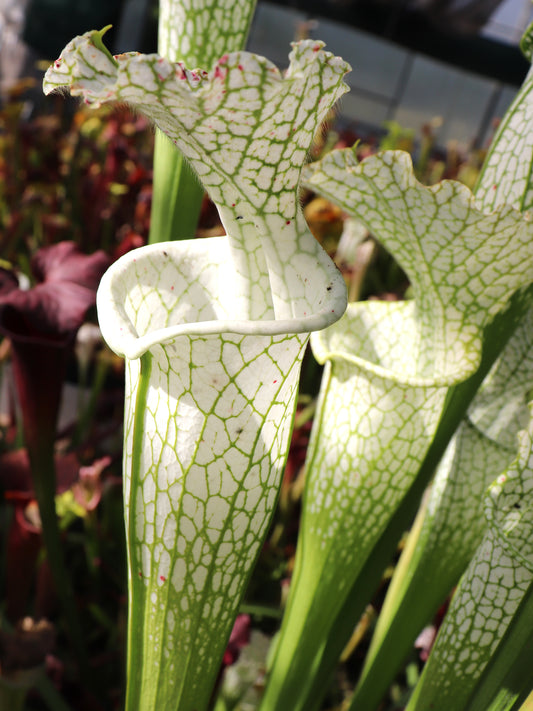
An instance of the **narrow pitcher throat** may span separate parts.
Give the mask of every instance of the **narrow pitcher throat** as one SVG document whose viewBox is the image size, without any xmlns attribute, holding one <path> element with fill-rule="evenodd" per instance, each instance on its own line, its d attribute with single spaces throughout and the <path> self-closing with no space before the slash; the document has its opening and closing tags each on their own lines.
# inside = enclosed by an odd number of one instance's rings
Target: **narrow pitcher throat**
<svg viewBox="0 0 533 711">
<path fill-rule="evenodd" d="M 243 200 L 226 206 L 217 206 L 227 237 L 230 252 L 237 278 L 241 280 L 242 288 L 249 298 L 247 319 L 264 319 L 266 314 L 257 308 L 255 289 L 260 284 L 263 288 L 263 300 L 273 311 L 266 317 L 281 320 L 305 318 L 332 303 L 337 310 L 337 318 L 331 318 L 331 323 L 341 315 L 345 307 L 345 289 L 339 272 L 310 231 L 294 191 L 283 191 L 267 199 L 259 209 Z"/>
</svg>

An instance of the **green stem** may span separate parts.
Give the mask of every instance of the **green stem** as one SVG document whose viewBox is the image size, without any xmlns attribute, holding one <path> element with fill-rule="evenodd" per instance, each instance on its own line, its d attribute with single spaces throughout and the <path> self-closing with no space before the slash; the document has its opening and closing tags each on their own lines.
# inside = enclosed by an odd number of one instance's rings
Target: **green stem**
<svg viewBox="0 0 533 711">
<path fill-rule="evenodd" d="M 381 624 L 398 644 L 381 645 L 374 649 L 372 643 L 368 652 L 360 679 L 350 703 L 350 708 L 359 709 L 376 709 L 386 690 L 404 663 L 413 647 L 414 640 L 423 625 L 413 630 L 411 615 L 399 614 L 393 606 L 387 609 L 386 604 L 381 611 L 373 638 L 373 643 L 379 633 Z M 430 620 L 435 606 L 434 595 L 427 595 L 421 600 L 419 594 L 420 589 L 426 589 L 429 582 L 413 563 L 413 559 L 417 554 L 417 545 L 424 520 L 427 514 L 427 504 L 429 498 L 426 494 L 413 524 L 387 593 L 387 600 L 398 600 L 404 587 L 409 580 L 408 594 L 402 599 L 409 601 L 412 606 L 416 605 L 417 614 L 424 625 Z M 413 585 L 413 577 L 418 583 Z"/>
<path fill-rule="evenodd" d="M 44 673 L 42 673 L 36 683 L 36 687 L 44 702 L 50 711 L 73 711 L 73 709 L 66 703 L 57 690 L 54 684 L 48 676 Z M 0 708 L 4 708 L 1 704 L 0 702 Z"/>
<path fill-rule="evenodd" d="M 80 405 L 78 410 L 80 414 L 78 420 L 71 442 L 71 448 L 74 449 L 82 443 L 83 439 L 87 434 L 94 417 L 98 400 L 104 386 L 109 367 L 107 361 L 102 358 L 96 358 L 96 369 L 88 403 L 84 407 Z M 80 399 L 85 389 L 86 381 L 86 377 L 80 378 Z"/>
<path fill-rule="evenodd" d="M 7 711 L 24 711 L 25 701 L 29 689 L 26 685 L 20 686 L 0 678 L 0 709 L 4 709 Z"/>
<path fill-rule="evenodd" d="M 60 531 L 55 507 L 56 479 L 54 453 L 57 418 L 66 363 L 70 350 L 68 344 L 37 342 L 31 339 L 13 339 L 13 372 L 22 415 L 24 438 L 30 463 L 33 485 L 42 523 L 42 535 L 58 599 L 61 606 L 67 633 L 78 661 L 80 674 L 84 684 L 89 685 L 89 663 L 71 581 L 66 568 Z"/>
<path fill-rule="evenodd" d="M 129 487 L 130 501 L 124 500 L 125 509 L 128 552 L 128 589 L 129 593 L 128 608 L 126 695 L 125 711 L 133 711 L 141 708 L 145 670 L 142 657 L 144 629 L 142 613 L 143 609 L 142 599 L 137 600 L 138 596 L 143 596 L 143 585 L 140 589 L 133 570 L 134 552 L 132 543 L 135 539 L 134 532 L 134 519 L 135 503 L 133 499 L 137 490 L 133 482 L 142 480 L 142 458 L 144 423 L 147 394 L 149 386 L 152 363 L 151 355 L 147 353 L 141 357 L 139 380 L 137 387 L 133 426 L 134 432 L 133 439 L 132 468 Z"/>
<path fill-rule="evenodd" d="M 150 244 L 178 239 L 194 239 L 200 212 L 204 191 L 199 181 L 181 153 L 171 143 L 167 137 L 158 130 L 155 136 L 153 197 L 149 238 Z"/>
<path fill-rule="evenodd" d="M 60 531 L 55 506 L 56 479 L 52 448 L 45 442 L 43 447 L 35 448 L 28 444 L 28 449 L 32 471 L 38 472 L 38 476 L 33 477 L 34 490 L 38 504 L 42 526 L 42 535 L 57 595 L 59 599 L 66 622 L 67 632 L 78 661 L 80 670 L 80 675 L 86 685 L 89 680 L 89 663 L 84 641 L 84 637 L 76 605 L 73 587 L 65 565 Z"/>
</svg>

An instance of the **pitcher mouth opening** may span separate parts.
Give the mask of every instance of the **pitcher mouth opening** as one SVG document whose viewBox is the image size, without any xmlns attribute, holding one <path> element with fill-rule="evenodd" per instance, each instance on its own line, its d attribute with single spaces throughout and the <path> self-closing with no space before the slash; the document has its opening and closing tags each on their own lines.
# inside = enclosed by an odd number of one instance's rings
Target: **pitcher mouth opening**
<svg viewBox="0 0 533 711">
<path fill-rule="evenodd" d="M 114 352 L 129 359 L 138 358 L 156 344 L 162 345 L 184 335 L 194 336 L 233 333 L 241 335 L 273 336 L 291 334 L 306 334 L 327 327 L 342 315 L 346 303 L 341 299 L 323 299 L 324 305 L 318 308 L 310 302 L 308 312 L 292 318 L 276 318 L 272 307 L 265 307 L 265 318 L 247 319 L 232 316 L 238 311 L 238 301 L 243 299 L 236 289 L 237 276 L 234 270 L 226 237 L 209 238 L 156 244 L 140 248 L 123 256 L 103 275 L 97 295 L 98 316 L 103 337 Z M 330 289 L 324 285 L 324 292 L 329 294 Z M 323 285 L 317 284 L 317 294 Z"/>
<path fill-rule="evenodd" d="M 415 301 L 394 302 L 376 301 L 375 302 L 358 302 L 350 304 L 344 317 L 324 332 L 312 334 L 311 343 L 314 356 L 319 363 L 340 361 L 366 373 L 368 378 L 374 376 L 403 387 L 431 388 L 450 387 L 463 381 L 478 368 L 481 357 L 481 338 L 479 344 L 477 362 L 463 362 L 456 367 L 450 367 L 440 373 L 426 374 L 423 369 L 417 370 L 415 348 L 411 347 L 416 323 Z M 358 317 L 364 310 L 368 316 L 369 303 L 373 311 L 389 311 L 393 309 L 398 310 L 398 322 L 393 329 L 399 333 L 396 345 L 386 348 L 388 352 L 380 353 L 375 348 L 374 330 L 375 323 L 370 319 L 368 323 Z"/>
</svg>

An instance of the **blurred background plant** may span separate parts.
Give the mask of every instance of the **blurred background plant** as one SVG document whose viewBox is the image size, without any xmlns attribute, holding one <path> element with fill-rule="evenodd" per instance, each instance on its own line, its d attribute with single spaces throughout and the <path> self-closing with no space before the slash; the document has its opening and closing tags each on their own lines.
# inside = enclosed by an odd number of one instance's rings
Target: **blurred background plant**
<svg viewBox="0 0 533 711">
<path fill-rule="evenodd" d="M 122 364 L 102 344 L 94 313 L 94 297 L 99 278 L 112 259 L 145 242 L 150 214 L 152 133 L 145 120 L 123 109 L 90 111 L 62 101 L 51 101 L 46 111 L 24 118 L 24 104 L 13 98 L 0 111 L 0 217 L 3 299 L 14 301 L 14 291 L 30 303 L 29 315 L 18 313 L 10 319 L 18 331 L 34 320 L 37 328 L 55 315 L 61 321 L 61 307 L 73 306 L 78 295 L 69 290 L 54 294 L 53 276 L 35 270 L 35 257 L 72 245 L 80 265 L 99 256 L 101 267 L 87 283 L 83 303 L 59 325 L 59 331 L 45 334 L 44 345 L 39 333 L 23 332 L 23 345 L 33 349 L 34 359 L 27 371 L 36 375 L 28 396 L 32 403 L 44 399 L 48 409 L 39 433 L 51 440 L 30 459 L 29 424 L 23 425 L 25 408 L 11 363 L 19 334 L 3 329 L 1 359 L 0 486 L 4 495 L 0 515 L 3 634 L 0 644 L 1 685 L 9 708 L 31 690 L 27 708 L 62 708 L 61 704 L 71 704 L 71 708 L 119 708 L 122 691 L 123 647 L 122 640 L 126 593 L 121 474 L 123 387 Z M 55 502 L 64 557 L 88 663 L 82 677 L 82 663 L 71 654 L 72 621 L 66 617 L 62 596 L 50 568 L 51 556 L 44 556 L 42 519 L 37 504 L 36 481 L 43 483 L 48 451 L 55 461 Z M 34 654 L 24 655 L 28 628 L 39 624 L 46 619 L 54 631 L 37 661 Z M 67 278 L 76 286 L 84 282 L 82 274 L 65 253 L 55 259 L 64 270 L 58 285 L 63 289 Z M 59 386 L 60 408 L 55 414 L 51 394 Z M 50 361 L 43 357 L 49 342 L 51 350 Z M 20 628 L 27 617 L 36 621 Z"/>
<path fill-rule="evenodd" d="M 67 239 L 73 240 L 86 252 L 102 248 L 115 255 L 144 242 L 148 230 L 150 209 L 152 136 L 145 119 L 126 110 L 103 108 L 96 112 L 77 108 L 71 103 L 52 100 L 54 111 L 37 115 L 28 120 L 22 120 L 22 104 L 15 102 L 7 104 L 0 114 L 0 228 L 2 232 L 2 259 L 9 262 L 24 258 L 24 246 L 29 253 L 39 247 Z"/>
</svg>

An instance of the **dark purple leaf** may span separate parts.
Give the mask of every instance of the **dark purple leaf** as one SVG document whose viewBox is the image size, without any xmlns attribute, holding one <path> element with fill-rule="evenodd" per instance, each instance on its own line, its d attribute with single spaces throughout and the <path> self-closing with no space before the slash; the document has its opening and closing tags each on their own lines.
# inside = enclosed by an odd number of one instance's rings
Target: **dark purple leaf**
<svg viewBox="0 0 533 711">
<path fill-rule="evenodd" d="M 95 291 L 102 275 L 111 262 L 104 252 L 100 250 L 91 255 L 84 255 L 74 242 L 65 241 L 48 247 L 41 248 L 33 257 L 31 263 L 33 272 L 37 280 L 45 283 L 68 282 L 82 286 Z"/>
<path fill-rule="evenodd" d="M 14 273 L 4 268 L 0 268 L 0 299 L 14 290 L 18 289 L 18 281 Z"/>
<path fill-rule="evenodd" d="M 29 290 L 7 288 L 0 296 L 0 332 L 11 338 L 13 373 L 23 420 L 25 440 L 33 467 L 46 450 L 48 459 L 51 456 L 60 401 L 67 361 L 77 331 L 82 324 L 89 308 L 94 305 L 97 284 L 111 260 L 101 251 L 89 256 L 82 254 L 74 242 L 62 242 L 39 250 L 32 260 L 32 268 L 39 283 Z M 9 285 L 9 278 L 5 276 L 5 284 Z"/>
<path fill-rule="evenodd" d="M 82 254 L 73 242 L 63 242 L 39 250 L 32 260 L 32 268 L 36 277 L 40 283 L 26 291 L 15 288 L 8 288 L 11 282 L 6 275 L 0 287 L 5 286 L 0 292 L 0 329 L 13 340 L 43 340 L 55 342 L 70 341 L 83 322 L 88 310 L 95 302 L 95 294 L 100 278 L 110 262 L 109 258 L 101 251 L 89 256 Z"/>
</svg>

